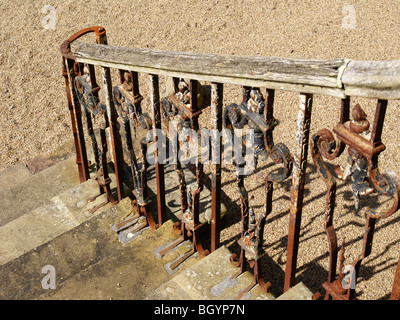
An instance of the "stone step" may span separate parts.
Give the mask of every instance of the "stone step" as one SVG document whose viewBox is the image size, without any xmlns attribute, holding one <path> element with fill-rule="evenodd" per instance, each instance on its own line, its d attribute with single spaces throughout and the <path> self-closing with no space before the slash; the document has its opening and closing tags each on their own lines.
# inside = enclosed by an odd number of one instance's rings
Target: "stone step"
<svg viewBox="0 0 400 320">
<path fill-rule="evenodd" d="M 25 163 L 19 163 L 13 166 L 0 171 L 0 207 L 1 211 L 0 220 L 0 226 L 5 224 L 49 202 L 51 198 L 79 183 L 77 166 L 76 166 L 74 154 L 74 143 L 72 141 L 60 146 L 49 155 L 39 156 Z"/>
<path fill-rule="evenodd" d="M 238 273 L 239 268 L 229 261 L 229 257 L 233 254 L 224 246 L 222 246 L 189 268 L 185 271 L 181 272 L 172 279 L 160 287 L 151 295 L 146 298 L 150 300 L 218 300 L 233 299 L 249 286 L 253 281 L 253 275 L 247 271 L 239 276 L 235 279 L 230 278 Z M 257 300 L 259 299 L 268 300 L 275 299 L 271 293 L 262 291 L 258 285 L 242 297 L 245 299 Z"/>
<path fill-rule="evenodd" d="M 45 204 L 19 217 L 0 227 L 0 237 L 2 240 L 0 244 L 0 266 L 39 246 L 72 229 L 85 221 L 111 207 L 111 203 L 107 203 L 105 194 L 98 196 L 94 201 L 83 204 L 87 198 L 93 197 L 99 195 L 99 188 L 96 182 L 92 180 L 88 180 L 52 198 Z M 91 208 L 104 203 L 105 204 L 92 213 L 89 212 Z"/>
<path fill-rule="evenodd" d="M 37 299 L 39 296 L 49 292 L 42 285 L 42 281 L 46 274 L 42 274 L 44 266 L 50 266 L 54 267 L 56 289 L 51 291 L 56 291 L 60 287 L 62 283 L 73 277 L 110 254 L 119 243 L 112 238 L 104 236 L 104 230 L 108 228 L 107 221 L 107 216 L 114 207 L 108 206 L 97 212 L 83 223 L 76 225 L 72 217 L 70 220 L 70 225 L 59 232 L 59 234 L 47 239 L 40 244 L 29 250 L 28 245 L 29 238 L 21 238 L 20 240 L 25 243 L 26 252 L 3 264 L 0 269 L 0 282 L 3 284 L 0 287 L 0 299 L 10 299 L 14 300 L 25 299 Z M 43 232 L 49 232 L 47 227 Z M 66 207 L 70 206 L 66 203 Z"/>
<path fill-rule="evenodd" d="M 107 202 L 104 194 L 99 196 L 99 186 L 91 179 L 79 185 L 75 157 L 70 157 L 47 168 L 39 166 L 35 175 L 24 165 L 19 165 L 1 172 L 0 207 L 3 213 L 0 219 L 0 236 L 2 240 L 0 247 L 0 299 L 150 299 L 154 300 L 165 299 L 185 300 L 192 299 L 233 299 L 253 282 L 253 275 L 248 271 L 233 280 L 229 277 L 238 272 L 238 268 L 228 261 L 232 252 L 223 246 L 203 259 L 195 252 L 172 273 L 168 265 L 193 248 L 191 242 L 187 241 L 161 258 L 157 254 L 161 248 L 179 239 L 172 227 L 180 208 L 180 197 L 176 173 L 171 166 L 166 166 L 166 180 L 167 215 L 169 219 L 156 231 L 147 227 L 125 244 L 120 241 L 112 226 L 121 221 L 128 215 L 133 218 L 138 214 L 132 211 L 131 200 L 127 197 L 114 207 Z M 309 299 L 312 295 L 301 282 L 277 299 Z M 203 223 L 209 223 L 211 215 L 211 192 L 205 187 L 200 201 Z M 151 211 L 156 219 L 156 189 L 154 167 L 149 167 L 149 186 L 152 191 Z M 255 286 L 243 299 L 275 299 L 274 295 L 262 291 L 259 286 Z M 44 285 L 48 265 L 55 271 L 55 287 L 50 289 Z M 189 185 L 195 181 L 194 175 L 185 169 Z M 115 194 L 115 177 L 110 170 L 113 194 Z M 221 210 L 224 215 L 227 210 L 222 203 Z M 96 211 L 90 212 L 96 205 L 101 205 Z M 88 202 L 89 197 L 95 200 Z"/>
<path fill-rule="evenodd" d="M 304 283 L 300 282 L 299 282 L 277 298 L 276 300 L 312 300 L 313 296 L 313 293 L 308 289 Z"/>
<path fill-rule="evenodd" d="M 241 294 L 240 300 L 311 300 L 313 294 L 303 283 L 299 283 L 277 298 L 269 292 L 264 292 L 259 285 L 254 286 L 249 292 L 243 294 L 243 291 L 253 283 L 253 275 L 248 270 L 237 277 L 235 277 L 240 269 L 228 260 L 232 253 L 225 246 L 221 246 L 220 248 L 199 261 L 195 264 L 178 274 L 172 279 L 160 286 L 153 294 L 149 295 L 146 299 L 151 300 L 232 300 L 237 298 Z"/>
<path fill-rule="evenodd" d="M 28 170 L 24 168 L 22 164 L 10 168 L 3 171 L 0 176 L 0 206 L 1 210 L 0 221 L 0 227 L 38 208 L 50 203 L 52 198 L 74 186 L 79 184 L 78 174 L 74 157 L 71 157 L 36 174 L 30 174 Z M 16 177 L 21 174 L 20 178 Z"/>
<path fill-rule="evenodd" d="M 174 253 L 169 253 L 161 259 L 155 257 L 154 252 L 161 243 L 168 243 L 177 239 L 172 229 L 173 221 L 169 219 L 163 226 L 156 230 L 146 229 L 138 236 L 128 243 L 123 244 L 117 240 L 114 233 L 108 228 L 108 236 L 103 236 L 109 240 L 108 246 L 113 248 L 111 252 L 100 260 L 83 269 L 73 277 L 59 284 L 56 290 L 49 291 L 39 297 L 42 300 L 63 300 L 72 299 L 87 300 L 109 299 L 122 300 L 126 299 L 133 300 L 142 300 L 173 276 L 166 271 L 165 265 L 177 257 Z M 180 268 L 180 272 L 200 259 L 198 255 L 194 255 L 183 263 Z M 98 229 L 97 236 L 92 235 L 93 239 L 98 239 L 99 235 L 106 231 Z M 110 217 L 110 212 L 106 214 Z M 91 239 L 91 244 L 95 241 Z M 190 250 L 187 246 L 186 250 Z"/>
<path fill-rule="evenodd" d="M 19 163 L 15 165 L 5 169 L 0 170 L 0 187 L 1 189 L 8 188 L 12 186 L 14 186 L 29 179 L 30 179 L 33 174 L 32 173 L 24 163 Z"/>
<path fill-rule="evenodd" d="M 146 228 L 140 235 L 125 245 L 120 242 L 111 227 L 114 223 L 119 221 L 129 213 L 132 209 L 129 198 L 125 198 L 115 206 L 105 206 L 103 210 L 95 213 L 91 217 L 67 230 L 63 228 L 62 233 L 5 263 L 0 267 L 0 299 L 130 299 L 143 299 L 163 283 L 173 277 L 165 270 L 165 265 L 175 259 L 179 254 L 190 250 L 191 246 L 182 247 L 180 252 L 170 252 L 160 260 L 153 253 L 161 244 L 175 241 L 178 237 L 172 229 L 173 221 L 169 220 L 156 230 Z M 46 275 L 42 269 L 47 266 L 51 266 L 55 273 L 55 289 L 43 287 L 43 282 Z M 184 270 L 199 259 L 198 255 L 194 255 L 182 264 L 180 270 Z M 64 206 L 68 208 L 77 200 L 72 199 Z M 70 220 L 71 224 L 79 218 L 75 217 Z"/>
<path fill-rule="evenodd" d="M 45 156 L 40 156 L 27 162 L 27 164 L 19 164 L 4 170 L 0 171 L 0 206 L 1 210 L 0 221 L 0 236 L 4 239 L 0 245 L 0 265 L 13 259 L 73 228 L 110 207 L 105 194 L 100 195 L 100 189 L 97 183 L 91 179 L 81 184 L 79 182 L 78 172 L 73 149 L 73 143 L 68 143 L 55 150 L 52 154 Z M 110 167 L 109 174 L 112 182 L 110 186 L 115 199 L 116 191 L 115 175 Z M 92 165 L 90 174 L 94 175 Z M 90 151 L 87 156 L 91 157 Z"/>
</svg>

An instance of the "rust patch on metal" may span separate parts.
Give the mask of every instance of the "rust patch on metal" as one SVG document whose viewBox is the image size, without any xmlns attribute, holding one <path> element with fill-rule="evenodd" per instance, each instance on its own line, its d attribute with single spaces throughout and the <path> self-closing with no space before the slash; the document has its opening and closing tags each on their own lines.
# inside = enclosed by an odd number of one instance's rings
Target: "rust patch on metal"
<svg viewBox="0 0 400 320">
<path fill-rule="evenodd" d="M 387 102 L 378 100 L 372 132 L 370 130 L 370 125 L 366 114 L 358 104 L 352 108 L 352 121 L 347 116 L 351 111 L 348 97 L 342 105 L 342 113 L 341 120 L 333 130 L 340 144 L 337 145 L 333 135 L 328 129 L 323 129 L 313 135 L 311 140 L 312 148 L 311 153 L 314 164 L 317 170 L 327 187 L 325 211 L 325 232 L 327 236 L 329 248 L 329 269 L 328 280 L 322 285 L 326 292 L 325 299 L 346 300 L 352 300 L 356 298 L 356 281 L 358 272 L 362 262 L 370 253 L 372 249 L 372 242 L 376 223 L 378 219 L 387 217 L 398 211 L 399 204 L 400 187 L 396 177 L 380 174 L 378 168 L 378 156 L 386 148 L 380 140 L 382 132 L 384 117 Z M 363 235 L 362 253 L 352 262 L 352 272 L 346 282 L 342 274 L 344 255 L 344 240 L 342 246 L 338 277 L 336 277 L 336 269 L 338 250 L 336 231 L 333 225 L 333 219 L 335 203 L 336 185 L 335 177 L 344 180 L 351 176 L 353 194 L 356 210 L 359 208 L 359 198 L 375 192 L 393 197 L 393 204 L 391 208 L 383 210 L 368 209 Z M 329 171 L 323 159 L 333 160 L 342 153 L 346 145 L 348 146 L 348 156 L 345 166 L 336 166 L 334 174 Z"/>
</svg>

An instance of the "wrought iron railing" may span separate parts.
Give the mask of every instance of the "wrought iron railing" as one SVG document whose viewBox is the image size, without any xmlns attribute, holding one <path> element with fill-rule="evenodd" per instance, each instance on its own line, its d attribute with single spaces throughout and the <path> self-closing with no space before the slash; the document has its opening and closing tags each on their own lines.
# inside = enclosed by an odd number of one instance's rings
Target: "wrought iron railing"
<svg viewBox="0 0 400 320">
<path fill-rule="evenodd" d="M 385 147 L 381 139 L 388 100 L 400 99 L 400 66 L 398 61 L 354 61 L 345 59 L 325 60 L 287 59 L 225 56 L 116 47 L 107 45 L 105 29 L 101 27 L 92 27 L 78 32 L 62 44 L 63 70 L 76 150 L 76 157 L 81 183 L 89 178 L 89 167 L 84 135 L 90 136 L 95 162 L 95 178 L 99 184 L 101 193 L 107 193 L 109 202 L 117 202 L 125 197 L 123 184 L 124 150 L 128 152 L 132 182 L 132 205 L 143 218 L 143 223 L 136 230 L 148 225 L 154 229 L 162 225 L 166 218 L 164 167 L 157 148 L 154 157 L 157 186 L 157 223 L 153 218 L 148 205 L 146 156 L 148 140 L 140 140 L 140 161 L 133 147 L 132 135 L 138 126 L 153 133 L 174 120 L 177 125 L 165 136 L 179 148 L 180 143 L 174 134 L 182 134 L 185 142 L 196 141 L 196 150 L 200 149 L 201 131 L 198 118 L 202 112 L 198 99 L 199 81 L 211 82 L 210 120 L 212 161 L 211 166 L 211 194 L 212 208 L 210 244 L 209 250 L 202 247 L 198 232 L 200 225 L 199 199 L 203 188 L 203 165 L 200 159 L 200 152 L 196 151 L 195 172 L 196 179 L 195 190 L 187 189 L 185 175 L 179 159 L 174 162 L 181 197 L 180 224 L 174 227 L 181 238 L 163 249 L 161 255 L 188 238 L 192 238 L 193 250 L 181 257 L 171 268 L 175 267 L 196 251 L 203 257 L 220 246 L 221 210 L 222 130 L 234 136 L 236 131 L 246 128 L 252 130 L 255 165 L 269 157 L 282 169 L 279 174 L 270 172 L 265 179 L 265 211 L 257 220 L 244 183 L 248 163 L 235 157 L 237 189 L 240 195 L 242 229 L 239 242 L 241 253 L 238 262 L 239 274 L 245 271 L 247 261 L 254 270 L 254 285 L 258 284 L 266 290 L 271 285 L 260 276 L 264 223 L 272 208 L 274 183 L 292 178 L 284 287 L 286 292 L 295 282 L 309 142 L 313 162 L 326 187 L 325 228 L 329 250 L 329 276 L 323 285 L 327 299 L 355 299 L 355 279 L 362 261 L 371 251 L 375 222 L 398 211 L 400 187 L 395 176 L 379 173 L 378 158 Z M 377 212 L 370 210 L 366 217 L 362 252 L 352 265 L 355 272 L 345 279 L 342 270 L 344 245 L 343 243 L 338 277 L 336 271 L 339 247 L 333 222 L 336 194 L 336 180 L 352 176 L 352 190 L 356 208 L 360 196 L 375 193 L 388 195 L 394 201 L 389 209 Z M 299 92 L 299 100 L 295 146 L 292 151 L 282 142 L 274 143 L 273 131 L 279 124 L 273 115 L 275 90 Z M 332 130 L 322 129 L 309 135 L 314 94 L 341 98 L 341 113 L 339 122 Z M 372 127 L 360 105 L 351 107 L 350 96 L 364 97 L 378 100 Z M 243 101 L 223 108 L 223 93 L 224 83 L 243 87 Z M 150 116 L 142 112 L 138 73 L 147 74 L 150 88 Z M 160 97 L 159 76 L 171 77 L 174 81 L 174 93 Z M 117 187 L 117 200 L 113 199 L 110 189 L 110 179 L 107 167 L 107 152 L 112 161 Z M 332 161 L 344 153 L 347 146 L 348 155 L 344 167 L 336 166 L 334 172 L 329 171 L 326 161 Z M 99 88 L 96 82 L 95 67 L 101 68 L 104 104 L 100 103 Z M 74 42 L 81 36 L 93 32 L 96 36 L 97 44 Z M 100 148 L 91 119 L 102 115 L 103 121 L 99 127 Z M 110 68 L 119 70 L 120 84 L 113 87 Z M 399 299 L 398 271 L 393 286 L 392 299 Z M 242 151 L 251 147 L 248 139 L 244 144 L 234 145 Z M 85 116 L 87 129 L 85 133 L 81 114 Z M 267 88 L 265 98 L 260 88 Z M 152 142 L 161 137 L 153 134 Z M 118 117 L 123 127 L 118 129 Z"/>
</svg>

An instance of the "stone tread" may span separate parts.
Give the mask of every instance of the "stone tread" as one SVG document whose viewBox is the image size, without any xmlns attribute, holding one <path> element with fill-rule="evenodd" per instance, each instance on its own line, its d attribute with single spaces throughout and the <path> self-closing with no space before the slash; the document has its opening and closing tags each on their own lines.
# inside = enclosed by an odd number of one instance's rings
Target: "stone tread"
<svg viewBox="0 0 400 320">
<path fill-rule="evenodd" d="M 74 186 L 78 185 L 79 183 L 75 159 L 72 157 L 34 175 L 30 174 L 24 173 L 25 179 L 14 179 L 13 171 L 18 169 L 18 171 L 22 169 L 20 165 L 8 170 L 1 175 L 0 194 L 0 207 L 2 211 L 0 218 L 0 226 L 4 225 L 11 221 L 20 217 L 46 204 L 50 203 L 52 198 Z"/>
<path fill-rule="evenodd" d="M 232 281 L 231 276 L 236 275 L 239 269 L 229 261 L 229 257 L 233 254 L 224 246 L 221 247 L 198 262 L 196 264 L 175 276 L 172 280 L 162 285 L 154 294 L 150 295 L 147 299 L 152 300 L 188 300 L 216 300 L 233 299 L 253 282 L 253 277 L 251 273 L 247 271 Z M 275 299 L 271 293 L 265 293 L 257 286 L 242 298 L 249 299 Z"/>
<path fill-rule="evenodd" d="M 86 211 L 98 204 L 104 203 L 106 199 L 104 194 L 96 198 L 96 200 L 87 204 L 84 208 L 77 208 L 77 204 L 80 200 L 97 195 L 99 191 L 97 183 L 91 179 L 68 190 L 54 197 L 47 203 L 19 217 L 0 227 L 0 237 L 2 240 L 0 247 L 0 266 L 39 246 L 50 241 L 56 237 L 84 222 L 93 216 L 98 214 L 111 207 L 110 203 L 103 206 L 91 214 Z"/>
<path fill-rule="evenodd" d="M 0 299 L 139 299 L 165 300 L 232 299 L 253 282 L 253 275 L 247 271 L 232 281 L 231 276 L 239 271 L 229 260 L 231 252 L 224 246 L 202 259 L 196 253 L 186 260 L 175 274 L 167 272 L 166 265 L 191 248 L 191 243 L 184 245 L 160 259 L 154 254 L 160 247 L 178 239 L 172 228 L 173 220 L 169 220 L 156 230 L 146 229 L 137 237 L 125 244 L 119 242 L 116 232 L 110 228 L 133 210 L 128 197 L 115 206 L 108 203 L 91 214 L 89 209 L 106 201 L 105 195 L 97 196 L 90 203 L 85 200 L 99 194 L 99 186 L 92 180 L 79 184 L 75 160 L 71 157 L 33 175 L 23 163 L 1 172 L 0 207 L 5 212 L 0 219 L 0 235 L 2 242 L 0 249 Z M 180 210 L 176 174 L 171 166 L 166 168 L 166 181 L 167 203 L 170 219 Z M 57 289 L 45 290 L 40 284 L 44 275 L 40 272 L 45 265 L 53 265 L 56 271 Z M 277 299 L 311 299 L 312 293 L 300 282 Z M 257 285 L 242 299 L 267 300 L 276 299 L 270 292 L 265 292 Z M 203 223 L 210 223 L 210 191 L 205 187 L 201 199 L 205 211 Z M 149 186 L 153 191 L 152 211 L 155 212 L 155 180 L 153 171 L 153 179 L 149 178 Z M 193 177 L 189 172 L 188 184 L 192 183 Z M 226 214 L 226 208 L 222 205 L 221 212 Z"/>
</svg>

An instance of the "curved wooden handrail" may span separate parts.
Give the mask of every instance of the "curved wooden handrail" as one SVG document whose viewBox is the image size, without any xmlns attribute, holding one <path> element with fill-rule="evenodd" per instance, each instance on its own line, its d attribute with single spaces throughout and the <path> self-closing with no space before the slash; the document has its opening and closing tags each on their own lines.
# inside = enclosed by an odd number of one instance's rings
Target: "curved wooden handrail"
<svg viewBox="0 0 400 320">
<path fill-rule="evenodd" d="M 400 98 L 400 60 L 386 61 L 361 61 L 345 59 L 318 60 L 314 59 L 292 59 L 251 56 L 232 56 L 156 50 L 121 47 L 77 42 L 71 53 L 76 61 L 126 70 L 176 77 L 246 86 L 262 87 L 306 93 L 327 95 L 343 98 L 347 96 L 357 96 L 389 100 Z"/>
</svg>

